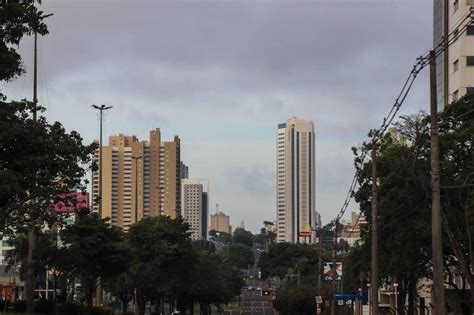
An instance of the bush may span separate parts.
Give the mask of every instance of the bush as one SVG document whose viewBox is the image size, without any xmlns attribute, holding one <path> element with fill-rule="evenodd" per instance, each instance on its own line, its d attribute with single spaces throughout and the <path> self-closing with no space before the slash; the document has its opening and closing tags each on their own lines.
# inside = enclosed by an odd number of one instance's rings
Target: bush
<svg viewBox="0 0 474 315">
<path fill-rule="evenodd" d="M 91 310 L 90 315 L 113 315 L 113 310 L 104 308 L 94 307 Z"/>
<path fill-rule="evenodd" d="M 80 304 L 74 303 L 69 302 L 67 303 L 63 303 L 59 308 L 59 314 L 64 315 L 76 315 L 80 314 L 82 308 Z"/>
<path fill-rule="evenodd" d="M 54 302 L 51 300 L 39 299 L 41 300 L 36 301 L 35 304 L 35 308 L 34 306 L 35 313 L 44 314 L 52 314 L 54 310 Z"/>
<path fill-rule="evenodd" d="M 27 305 L 26 301 L 16 301 L 14 305 L 14 310 L 17 314 L 18 313 L 26 312 L 27 306 Z"/>
</svg>

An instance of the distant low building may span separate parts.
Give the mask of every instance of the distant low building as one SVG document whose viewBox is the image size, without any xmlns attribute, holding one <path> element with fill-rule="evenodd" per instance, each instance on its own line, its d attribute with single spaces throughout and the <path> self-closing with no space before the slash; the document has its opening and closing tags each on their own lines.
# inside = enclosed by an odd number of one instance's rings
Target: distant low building
<svg viewBox="0 0 474 315">
<path fill-rule="evenodd" d="M 215 214 L 211 215 L 211 223 L 210 230 L 214 230 L 220 232 L 222 232 L 231 233 L 230 226 L 230 217 L 221 211 L 217 211 Z"/>
<path fill-rule="evenodd" d="M 366 219 L 361 213 L 351 212 L 351 220 L 348 222 L 343 222 L 343 229 L 339 235 L 339 239 L 345 240 L 350 246 L 356 245 L 354 244 L 361 239 L 361 226 L 367 223 Z"/>
<path fill-rule="evenodd" d="M 182 193 L 182 201 L 181 201 L 184 220 L 190 225 L 191 236 L 192 240 L 207 239 L 208 215 L 208 193 L 204 191 L 202 182 L 197 179 L 183 179 L 181 191 Z"/>
</svg>

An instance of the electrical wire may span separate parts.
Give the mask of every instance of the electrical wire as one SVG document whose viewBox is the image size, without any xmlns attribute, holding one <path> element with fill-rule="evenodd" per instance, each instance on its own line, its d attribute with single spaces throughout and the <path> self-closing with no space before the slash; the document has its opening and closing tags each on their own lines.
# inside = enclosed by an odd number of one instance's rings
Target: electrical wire
<svg viewBox="0 0 474 315">
<path fill-rule="evenodd" d="M 434 47 L 429 51 L 420 57 L 418 57 L 416 62 L 404 83 L 395 101 L 387 115 L 383 119 L 381 126 L 374 131 L 371 142 L 375 142 L 383 136 L 395 118 L 402 105 L 406 99 L 418 75 L 429 63 L 429 59 L 430 51 L 434 50 L 436 58 L 440 55 L 462 35 L 470 25 L 474 24 L 474 8 L 470 8 L 469 12 L 465 16 L 458 24 L 454 26 L 452 30 L 448 35 L 446 41 L 444 38 Z M 336 225 L 345 213 L 350 202 L 355 192 L 355 189 L 357 185 L 357 180 L 360 170 L 358 169 L 355 173 L 350 186 L 348 193 L 338 214 L 336 217 Z M 362 149 L 360 157 L 360 163 L 363 164 L 369 151 L 368 146 Z"/>
</svg>

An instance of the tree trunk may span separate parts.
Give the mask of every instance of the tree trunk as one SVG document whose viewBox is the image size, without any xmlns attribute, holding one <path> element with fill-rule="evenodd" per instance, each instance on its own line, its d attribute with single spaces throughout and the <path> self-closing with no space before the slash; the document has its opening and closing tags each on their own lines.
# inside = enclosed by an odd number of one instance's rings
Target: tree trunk
<svg viewBox="0 0 474 315">
<path fill-rule="evenodd" d="M 93 298 L 95 291 L 95 285 L 96 281 L 95 277 L 90 277 L 86 279 L 87 283 L 87 289 L 88 287 L 86 294 L 86 306 L 87 304 L 86 310 L 86 314 L 90 314 L 93 303 Z"/>
<path fill-rule="evenodd" d="M 415 308 L 416 288 L 416 280 L 414 276 L 414 274 L 410 274 L 410 279 L 408 283 L 408 315 L 414 315 L 416 312 Z"/>
<path fill-rule="evenodd" d="M 143 315 L 145 314 L 146 306 L 146 298 L 142 295 L 139 292 L 138 299 L 138 311 L 139 315 Z"/>
<path fill-rule="evenodd" d="M 406 313 L 405 307 L 405 303 L 407 294 L 407 289 L 405 284 L 402 280 L 402 283 L 400 287 L 399 295 L 397 299 L 398 306 L 397 307 L 399 312 L 397 313 L 400 315 L 402 315 Z"/>
</svg>

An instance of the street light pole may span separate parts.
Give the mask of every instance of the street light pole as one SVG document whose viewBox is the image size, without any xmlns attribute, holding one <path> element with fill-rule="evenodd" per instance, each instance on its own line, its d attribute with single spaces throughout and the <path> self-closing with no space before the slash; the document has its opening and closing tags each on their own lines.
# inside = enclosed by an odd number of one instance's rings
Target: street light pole
<svg viewBox="0 0 474 315">
<path fill-rule="evenodd" d="M 28 234 L 27 264 L 27 274 L 25 284 L 25 288 L 27 300 L 27 312 L 32 313 L 34 310 L 34 292 L 35 282 L 33 266 L 34 260 L 33 255 L 36 237 L 35 236 L 34 227 L 30 227 Z M 39 25 L 35 26 L 33 31 L 34 35 L 34 53 L 33 76 L 33 97 L 32 118 L 34 123 L 38 122 L 37 121 L 37 106 L 38 102 L 37 93 L 37 29 Z M 40 17 L 41 21 L 42 20 L 49 17 L 54 14 L 48 14 Z"/>
<path fill-rule="evenodd" d="M 99 186 L 98 203 L 99 201 L 98 208 L 99 216 L 102 217 L 102 152 L 103 142 L 102 144 L 103 138 L 102 132 L 103 118 L 103 112 L 106 110 L 113 108 L 113 106 L 109 106 L 103 105 L 99 106 L 95 105 L 91 105 L 92 108 L 99 110 L 100 114 L 100 129 L 99 150 L 99 173 L 98 171 L 99 179 Z"/>
<path fill-rule="evenodd" d="M 100 128 L 99 151 L 99 168 L 98 172 L 99 180 L 98 209 L 99 217 L 102 218 L 102 163 L 102 159 L 103 135 L 102 137 L 103 112 L 114 107 L 110 106 L 103 105 L 99 106 L 95 105 L 91 105 L 92 108 L 99 110 L 100 114 Z M 96 305 L 99 306 L 101 305 L 102 295 L 102 283 L 99 277 L 97 281 L 96 298 Z"/>
</svg>

